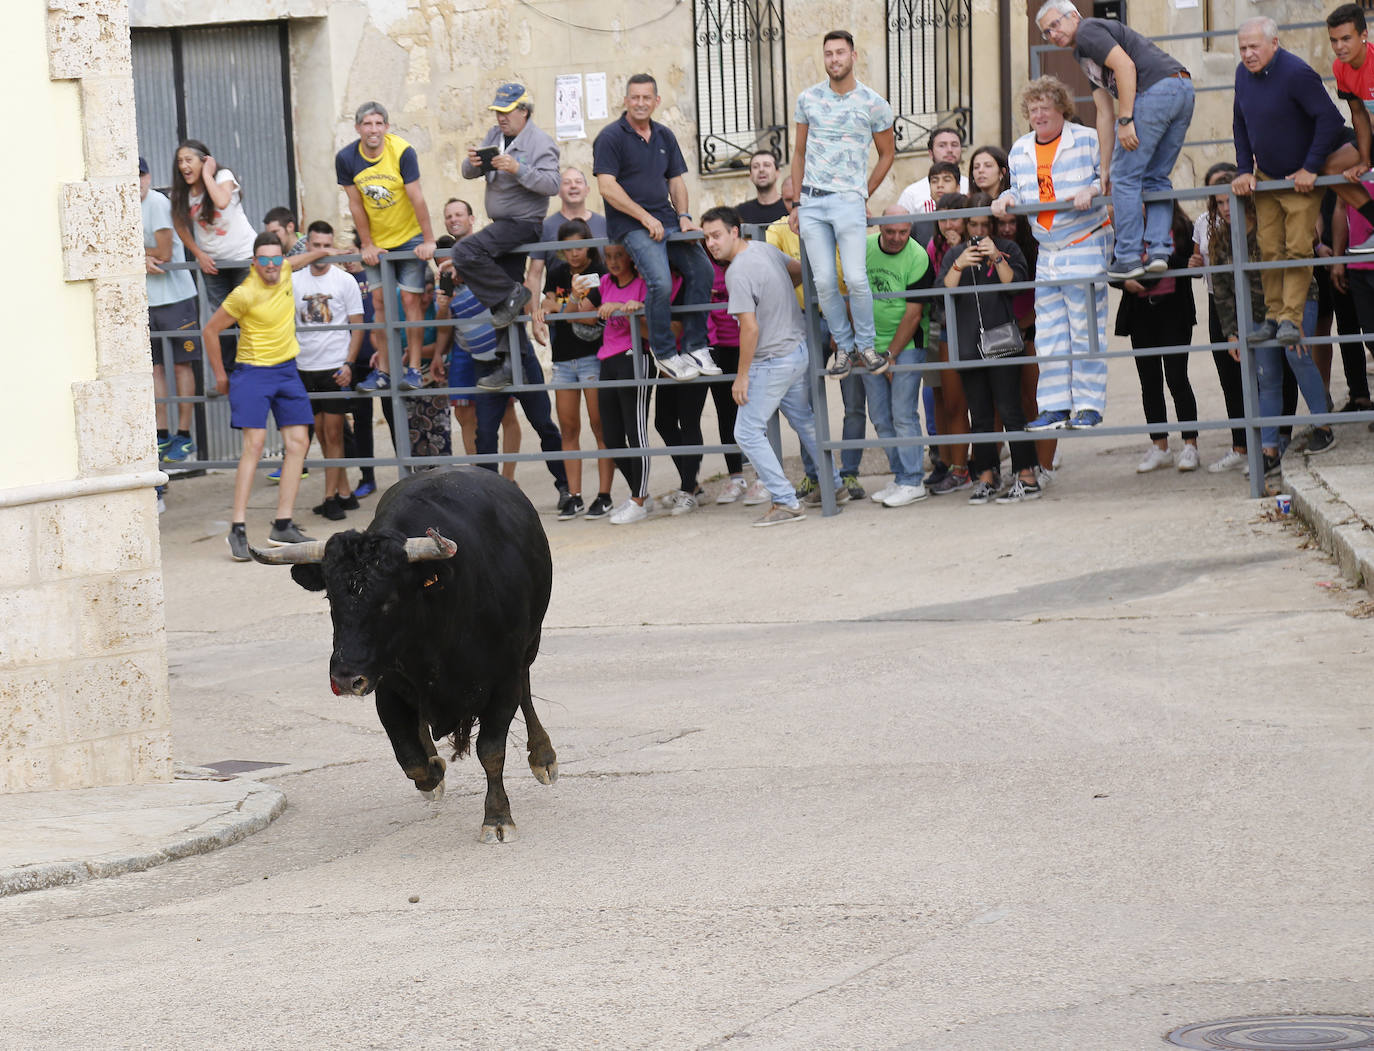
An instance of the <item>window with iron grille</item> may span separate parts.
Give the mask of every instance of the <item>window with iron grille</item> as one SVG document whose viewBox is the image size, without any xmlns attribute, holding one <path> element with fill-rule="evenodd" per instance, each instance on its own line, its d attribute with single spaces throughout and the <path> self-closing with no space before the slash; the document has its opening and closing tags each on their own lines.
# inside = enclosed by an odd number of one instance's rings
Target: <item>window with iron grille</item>
<svg viewBox="0 0 1374 1051">
<path fill-rule="evenodd" d="M 783 0 L 694 0 L 694 49 L 698 131 L 699 168 L 701 175 L 747 169 L 751 153 L 766 149 L 777 155 L 780 166 L 788 160 L 788 112 L 786 87 Z"/>
<path fill-rule="evenodd" d="M 886 0 L 887 84 L 889 100 L 894 110 L 896 147 L 899 154 L 925 151 L 930 130 L 946 124 L 957 128 L 965 145 L 971 144 L 971 0 Z"/>
</svg>

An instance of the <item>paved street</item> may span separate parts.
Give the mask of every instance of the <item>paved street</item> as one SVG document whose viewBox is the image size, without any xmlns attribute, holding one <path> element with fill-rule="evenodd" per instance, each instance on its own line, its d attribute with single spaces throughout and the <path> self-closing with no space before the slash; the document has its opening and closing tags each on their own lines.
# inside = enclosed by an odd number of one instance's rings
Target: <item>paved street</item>
<svg viewBox="0 0 1374 1051">
<path fill-rule="evenodd" d="M 294 586 L 285 570 L 228 562 L 220 530 L 231 480 L 221 474 L 177 484 L 163 522 L 176 759 L 195 766 L 233 759 L 286 764 L 249 775 L 286 792 L 289 809 L 267 829 L 231 847 L 136 874 L 0 899 L 1 1046 L 367 1047 L 552 1048 L 1160 1049 L 1170 1028 L 1230 1016 L 1287 1012 L 1367 1013 L 1374 1000 L 1374 879 L 1368 848 L 1374 714 L 1369 708 L 1370 628 L 1330 560 L 1248 493 L 1239 475 L 1134 474 L 1142 440 L 1099 435 L 1065 443 L 1061 476 L 1037 505 L 971 507 L 957 494 L 898 511 L 865 505 L 776 530 L 746 528 L 759 509 L 730 507 L 623 528 L 553 519 L 551 486 L 536 464 L 520 468 L 554 544 L 555 592 L 533 686 L 563 774 L 551 789 L 529 776 L 514 726 L 506 777 L 520 839 L 504 847 L 477 844 L 483 777 L 474 758 L 451 765 L 446 799 L 426 804 L 397 769 L 369 699 L 334 698 L 326 680 L 330 630 L 325 601 Z M 1112 397 L 1123 422 L 1140 418 L 1133 369 L 1115 363 Z M 1219 411 L 1209 361 L 1193 367 L 1205 414 Z M 265 522 L 273 493 L 263 486 L 250 515 Z M 1222 452 L 1221 434 L 1206 432 L 1203 463 Z M 672 470 L 656 459 L 653 491 L 667 489 Z"/>
</svg>

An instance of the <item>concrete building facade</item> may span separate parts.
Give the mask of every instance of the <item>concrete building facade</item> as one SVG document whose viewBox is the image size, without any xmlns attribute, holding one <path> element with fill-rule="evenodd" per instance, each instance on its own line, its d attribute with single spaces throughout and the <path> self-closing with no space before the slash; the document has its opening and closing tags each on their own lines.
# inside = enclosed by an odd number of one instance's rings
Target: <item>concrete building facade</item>
<svg viewBox="0 0 1374 1051">
<path fill-rule="evenodd" d="M 122 0 L 49 0 L 13 6 L 0 49 L 13 93 L 26 104 L 25 160 L 0 172 L 12 240 L 2 265 L 14 305 L 4 356 L 10 403 L 0 420 L 0 543 L 6 554 L 0 561 L 0 792 L 170 780 L 172 773 L 160 561 L 154 487 L 165 478 L 156 469 L 126 3 Z"/>
</svg>

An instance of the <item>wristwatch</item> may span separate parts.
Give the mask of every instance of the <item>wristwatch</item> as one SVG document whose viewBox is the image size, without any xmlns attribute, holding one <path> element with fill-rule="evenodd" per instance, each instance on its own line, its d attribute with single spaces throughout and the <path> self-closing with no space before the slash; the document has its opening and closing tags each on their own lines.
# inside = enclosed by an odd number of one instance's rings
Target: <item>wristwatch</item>
<svg viewBox="0 0 1374 1051">
<path fill-rule="evenodd" d="M 1134 116 L 1124 116 L 1117 119 L 1117 124 L 1123 127 L 1128 126 L 1134 122 Z"/>
</svg>

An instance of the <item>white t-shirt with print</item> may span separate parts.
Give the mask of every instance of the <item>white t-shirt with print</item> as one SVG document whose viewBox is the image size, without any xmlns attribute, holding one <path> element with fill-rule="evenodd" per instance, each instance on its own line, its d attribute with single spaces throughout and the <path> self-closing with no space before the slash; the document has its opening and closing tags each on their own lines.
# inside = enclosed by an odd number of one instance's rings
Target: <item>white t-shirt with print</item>
<svg viewBox="0 0 1374 1051">
<path fill-rule="evenodd" d="M 257 232 L 245 215 L 241 202 L 240 188 L 232 172 L 226 168 L 219 168 L 213 179 L 218 184 L 229 184 L 231 189 L 230 201 L 225 209 L 213 209 L 213 203 L 205 195 L 191 194 L 188 200 L 192 231 L 197 245 L 215 260 L 242 261 L 251 257 Z M 212 210 L 202 219 L 202 208 L 207 205 Z"/>
<path fill-rule="evenodd" d="M 316 276 L 308 266 L 292 275 L 295 304 L 296 337 L 301 351 L 295 362 L 300 370 L 335 370 L 345 362 L 352 334 L 349 330 L 320 330 L 318 326 L 347 324 L 350 316 L 362 315 L 363 309 L 359 285 L 352 275 L 337 266 L 331 266 L 322 276 Z"/>
</svg>

